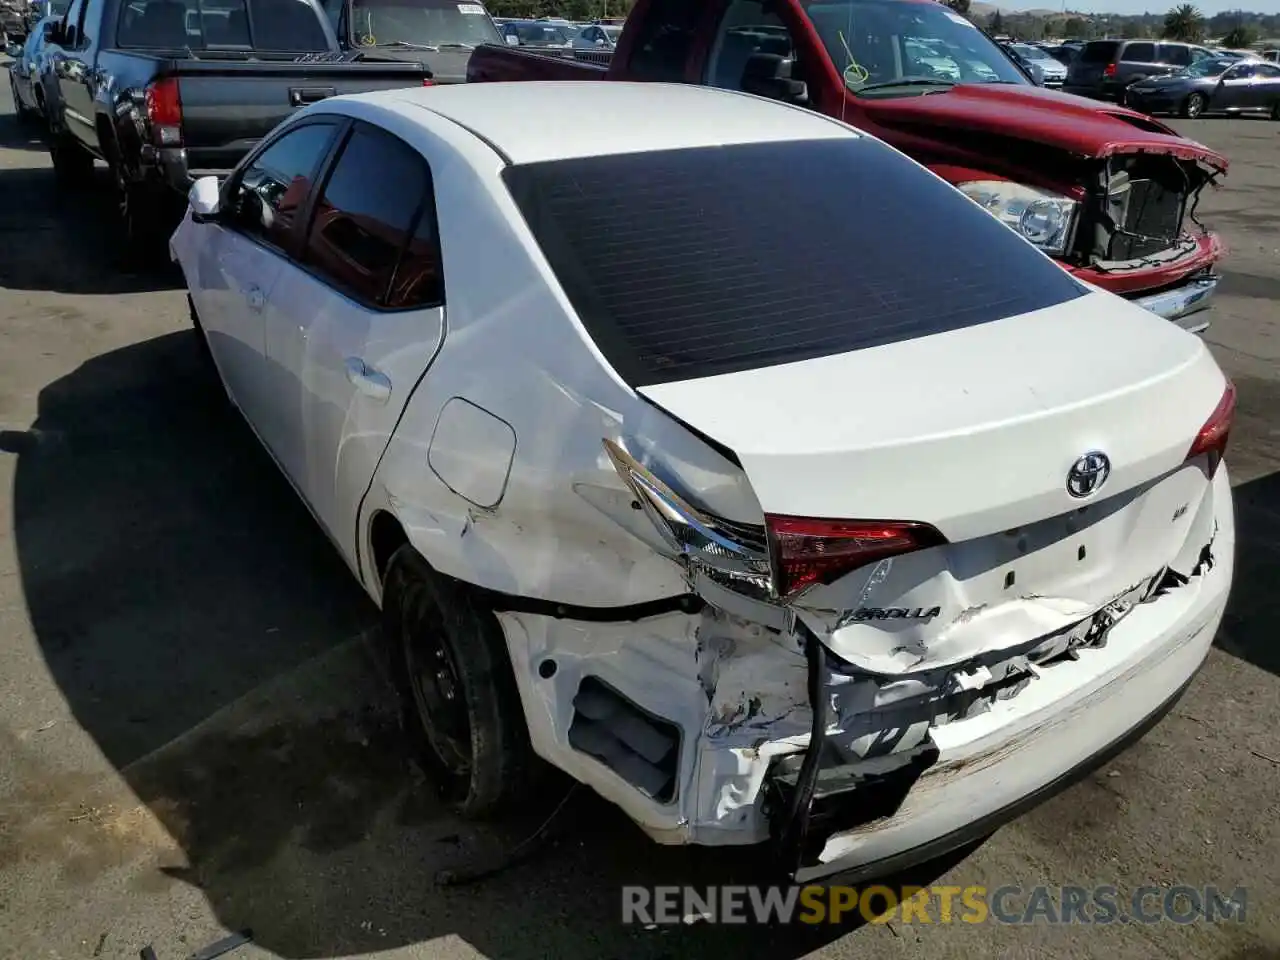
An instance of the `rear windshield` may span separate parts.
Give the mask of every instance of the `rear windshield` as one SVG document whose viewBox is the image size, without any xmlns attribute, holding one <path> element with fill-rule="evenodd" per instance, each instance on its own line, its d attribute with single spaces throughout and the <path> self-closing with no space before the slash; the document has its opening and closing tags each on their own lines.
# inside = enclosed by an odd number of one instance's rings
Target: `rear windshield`
<svg viewBox="0 0 1280 960">
<path fill-rule="evenodd" d="M 208 50 L 223 48 L 296 53 L 327 51 L 330 47 L 318 10 L 302 0 L 130 0 L 122 6 L 116 44 L 123 48 L 136 48 Z"/>
<path fill-rule="evenodd" d="M 583 158 L 512 166 L 504 174 L 517 204 L 587 330 L 620 376 L 636 387 L 810 359 L 955 330 L 1062 303 L 1085 292 L 1066 272 L 955 189 L 876 140 L 853 138 L 741 145 Z"/>
<path fill-rule="evenodd" d="M 1079 62 L 1086 63 L 1109 63 L 1114 60 L 1120 45 L 1118 41 L 1094 41 L 1085 45 L 1078 58 Z"/>
</svg>

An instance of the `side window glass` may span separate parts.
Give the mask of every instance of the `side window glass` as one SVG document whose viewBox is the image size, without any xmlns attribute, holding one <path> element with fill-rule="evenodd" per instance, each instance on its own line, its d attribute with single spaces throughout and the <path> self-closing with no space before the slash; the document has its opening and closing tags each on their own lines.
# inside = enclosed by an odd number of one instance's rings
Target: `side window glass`
<svg viewBox="0 0 1280 960">
<path fill-rule="evenodd" d="M 1161 44 L 1160 49 L 1161 62 L 1172 65 L 1183 66 L 1189 65 L 1191 61 L 1190 49 L 1184 46 L 1173 44 Z"/>
<path fill-rule="evenodd" d="M 288 250 L 294 222 L 328 148 L 335 129 L 333 123 L 310 123 L 289 132 L 270 145 L 247 166 L 240 180 L 231 186 L 230 205 L 233 223 L 240 231 L 283 250 Z"/>
<path fill-rule="evenodd" d="M 637 26 L 639 33 L 631 56 L 630 73 L 635 79 L 657 81 L 678 82 L 683 79 L 685 65 L 689 58 L 699 17 L 704 8 L 702 4 L 692 3 L 687 0 L 655 0 Z"/>
<path fill-rule="evenodd" d="M 429 220 L 426 238 L 413 233 L 430 187 L 425 160 L 418 153 L 389 134 L 360 123 L 352 133 L 337 160 L 319 198 L 307 239 L 305 260 L 339 291 L 365 304 L 382 304 L 394 299 L 396 306 L 405 306 L 429 287 L 437 265 L 421 263 L 426 242 L 434 249 L 434 213 Z M 407 263 L 398 271 L 403 253 Z"/>
<path fill-rule="evenodd" d="M 90 35 L 89 30 L 97 31 L 97 24 L 101 20 L 103 0 L 85 0 L 80 16 L 80 20 L 77 30 L 77 47 L 82 48 L 94 42 L 94 36 Z"/>
<path fill-rule="evenodd" d="M 734 0 L 727 9 L 717 31 L 707 65 L 706 78 L 708 85 L 733 90 L 742 90 L 744 73 L 750 57 L 759 52 L 787 56 L 791 54 L 791 43 L 786 28 L 775 12 L 765 10 L 762 0 Z"/>
<path fill-rule="evenodd" d="M 1230 69 L 1229 74 L 1229 79 L 1248 79 L 1255 76 L 1257 68 L 1252 64 L 1242 64 Z"/>
<path fill-rule="evenodd" d="M 1259 64 L 1256 69 L 1256 75 L 1262 79 L 1273 80 L 1280 78 L 1280 68 L 1269 64 Z"/>
<path fill-rule="evenodd" d="M 62 45 L 64 49 L 74 49 L 78 46 L 79 34 L 78 25 L 83 12 L 84 0 L 75 0 L 69 8 L 64 19 L 64 41 Z"/>
<path fill-rule="evenodd" d="M 1138 43 L 1130 43 L 1126 48 L 1123 55 L 1123 61 L 1133 63 L 1155 63 L 1155 44 L 1151 43 L 1140 42 Z"/>
</svg>

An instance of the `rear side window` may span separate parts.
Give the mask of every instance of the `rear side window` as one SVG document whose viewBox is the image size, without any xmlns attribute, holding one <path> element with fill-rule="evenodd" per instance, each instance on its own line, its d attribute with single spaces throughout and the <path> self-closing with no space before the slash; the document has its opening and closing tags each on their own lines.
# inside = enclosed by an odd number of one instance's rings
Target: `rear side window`
<svg viewBox="0 0 1280 960">
<path fill-rule="evenodd" d="M 1152 63 L 1156 62 L 1155 44 L 1148 42 L 1132 42 L 1125 47 L 1123 55 L 1123 61 L 1133 63 Z"/>
<path fill-rule="evenodd" d="M 545 162 L 509 167 L 504 173 L 515 200 L 584 325 L 617 372 L 634 386 L 690 379 L 835 354 L 958 329 L 1062 303 L 1085 292 L 1066 272 L 949 185 L 873 139 L 851 138 L 664 151 Z"/>
<path fill-rule="evenodd" d="M 681 81 L 689 58 L 699 18 L 705 7 L 687 0 L 653 0 L 645 14 L 633 28 L 638 31 L 632 50 L 628 73 L 632 79 L 674 82 Z"/>
<path fill-rule="evenodd" d="M 1115 41 L 1094 41 L 1085 45 L 1078 58 L 1080 63 L 1109 63 L 1115 60 L 1120 44 Z"/>
<path fill-rule="evenodd" d="M 1160 44 L 1159 51 L 1160 62 L 1177 66 L 1188 66 L 1192 61 L 1192 53 L 1190 48 L 1183 44 Z"/>
<path fill-rule="evenodd" d="M 116 43 L 125 48 L 188 48 L 195 50 L 226 48 L 248 48 L 261 51 L 293 53 L 329 50 L 330 45 L 317 10 L 303 0 L 133 0 L 122 7 Z"/>
<path fill-rule="evenodd" d="M 443 301 L 431 182 L 425 159 L 397 138 L 361 123 L 356 127 L 341 152 L 316 205 L 306 243 L 305 262 L 329 284 L 357 301 L 370 305 L 403 308 L 436 305 Z"/>
</svg>

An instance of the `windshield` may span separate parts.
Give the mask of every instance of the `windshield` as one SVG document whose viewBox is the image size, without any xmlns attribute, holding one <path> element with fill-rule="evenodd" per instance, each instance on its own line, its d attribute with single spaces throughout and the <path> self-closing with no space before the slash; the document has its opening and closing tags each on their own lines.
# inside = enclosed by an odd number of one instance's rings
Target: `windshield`
<svg viewBox="0 0 1280 960">
<path fill-rule="evenodd" d="M 1218 57 L 1216 58 L 1204 58 L 1185 68 L 1181 71 L 1181 75 L 1198 78 L 1206 78 L 1219 76 L 1227 69 L 1239 61 L 1235 58 Z"/>
<path fill-rule="evenodd" d="M 501 43 L 501 38 L 482 4 L 437 0 L 353 0 L 351 11 L 351 28 L 353 41 L 359 46 L 384 46 L 411 45 L 427 47 L 458 46 L 472 47 L 484 43 Z"/>
<path fill-rule="evenodd" d="M 875 95 L 892 95 L 894 86 L 946 86 L 952 83 L 1002 83 L 1026 85 L 1028 80 L 999 48 L 969 20 L 939 3 L 905 2 L 901 0 L 818 0 L 806 4 L 806 11 L 834 63 L 843 74 L 847 86 L 855 93 L 877 89 L 884 91 Z"/>
</svg>

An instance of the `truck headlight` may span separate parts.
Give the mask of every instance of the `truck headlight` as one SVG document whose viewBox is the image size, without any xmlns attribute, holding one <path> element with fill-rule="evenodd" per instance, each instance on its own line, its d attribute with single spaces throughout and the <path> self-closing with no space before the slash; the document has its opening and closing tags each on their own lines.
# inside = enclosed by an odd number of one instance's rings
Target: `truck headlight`
<svg viewBox="0 0 1280 960">
<path fill-rule="evenodd" d="M 1070 239 L 1078 208 L 1077 202 L 1063 196 L 1029 186 L 1003 181 L 972 181 L 958 185 L 959 189 L 971 199 L 1048 254 L 1061 255 L 1065 253 Z"/>
</svg>

